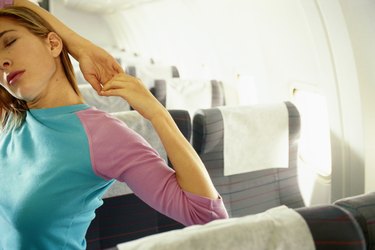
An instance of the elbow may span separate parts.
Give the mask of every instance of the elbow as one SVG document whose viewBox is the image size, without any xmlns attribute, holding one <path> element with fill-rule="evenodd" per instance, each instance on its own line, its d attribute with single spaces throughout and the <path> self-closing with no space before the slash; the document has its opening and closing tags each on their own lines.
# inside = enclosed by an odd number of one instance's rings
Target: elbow
<svg viewBox="0 0 375 250">
<path fill-rule="evenodd" d="M 191 212 L 190 219 L 184 222 L 185 226 L 196 225 L 200 225 L 208 223 L 217 220 L 227 219 L 229 218 L 228 213 L 223 203 L 222 205 L 222 202 L 219 206 L 215 206 L 208 210 L 203 213 L 201 213 L 198 211 Z"/>
</svg>

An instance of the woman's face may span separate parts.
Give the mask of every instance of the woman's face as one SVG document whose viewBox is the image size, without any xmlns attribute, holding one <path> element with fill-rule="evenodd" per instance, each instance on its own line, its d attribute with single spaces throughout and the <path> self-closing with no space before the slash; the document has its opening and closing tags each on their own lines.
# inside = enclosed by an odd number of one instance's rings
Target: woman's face
<svg viewBox="0 0 375 250">
<path fill-rule="evenodd" d="M 41 38 L 36 36 L 12 19 L 0 17 L 0 84 L 11 94 L 16 98 L 30 102 L 42 97 L 47 94 L 48 85 L 52 80 L 52 78 L 56 71 L 56 53 L 54 53 L 48 38 Z"/>
</svg>

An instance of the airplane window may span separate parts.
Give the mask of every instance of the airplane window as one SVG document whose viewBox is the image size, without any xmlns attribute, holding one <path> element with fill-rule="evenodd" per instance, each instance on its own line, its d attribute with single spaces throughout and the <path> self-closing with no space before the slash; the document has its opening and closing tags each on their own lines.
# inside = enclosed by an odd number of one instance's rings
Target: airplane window
<svg viewBox="0 0 375 250">
<path fill-rule="evenodd" d="M 294 88 L 293 93 L 293 101 L 299 110 L 301 118 L 301 134 L 299 150 L 299 157 L 302 165 L 313 168 L 320 176 L 327 177 L 331 176 L 331 156 L 330 133 L 326 101 L 324 96 L 312 91 L 308 91 Z"/>
</svg>

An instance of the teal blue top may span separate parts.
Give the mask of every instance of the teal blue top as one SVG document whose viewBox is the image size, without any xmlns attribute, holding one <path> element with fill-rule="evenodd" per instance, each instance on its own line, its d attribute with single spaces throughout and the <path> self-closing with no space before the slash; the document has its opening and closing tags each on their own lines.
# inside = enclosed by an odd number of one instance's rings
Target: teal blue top
<svg viewBox="0 0 375 250">
<path fill-rule="evenodd" d="M 185 192 L 179 186 L 174 172 L 147 142 L 123 123 L 106 113 L 82 104 L 55 108 L 31 110 L 27 112 L 26 119 L 20 128 L 0 134 L 0 250 L 31 250 L 86 249 L 85 234 L 90 223 L 95 216 L 95 211 L 103 202 L 101 197 L 115 179 L 127 183 L 134 193 L 151 206 L 161 212 L 186 225 L 205 223 L 214 219 L 228 217 L 221 198 L 212 200 Z"/>
<path fill-rule="evenodd" d="M 89 223 L 94 218 L 94 210 L 103 203 L 97 197 L 103 193 L 111 182 L 105 180 L 94 173 L 91 166 L 88 141 L 80 120 L 74 112 L 88 108 L 87 104 L 51 109 L 30 110 L 22 127 L 10 133 L 0 136 L 0 160 L 1 164 L 0 179 L 0 249 L 8 250 L 19 249 L 58 249 L 81 249 L 85 247 L 84 237 Z M 81 239 L 80 243 L 71 239 Z"/>
</svg>

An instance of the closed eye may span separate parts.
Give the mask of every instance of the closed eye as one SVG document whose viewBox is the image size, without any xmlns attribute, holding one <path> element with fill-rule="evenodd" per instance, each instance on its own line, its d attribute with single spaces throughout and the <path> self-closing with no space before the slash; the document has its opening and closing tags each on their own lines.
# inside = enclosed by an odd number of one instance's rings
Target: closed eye
<svg viewBox="0 0 375 250">
<path fill-rule="evenodd" d="M 16 42 L 17 39 L 15 39 L 11 40 L 11 41 L 6 43 L 5 47 L 9 47 L 10 46 L 15 42 Z"/>
</svg>

